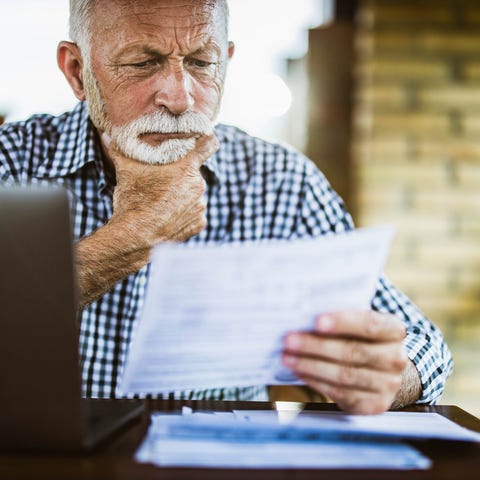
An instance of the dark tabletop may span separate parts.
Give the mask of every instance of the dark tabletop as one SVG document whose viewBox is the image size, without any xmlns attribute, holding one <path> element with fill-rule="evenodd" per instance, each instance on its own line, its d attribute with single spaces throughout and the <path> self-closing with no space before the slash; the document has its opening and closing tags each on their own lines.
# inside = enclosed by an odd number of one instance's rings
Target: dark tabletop
<svg viewBox="0 0 480 480">
<path fill-rule="evenodd" d="M 246 479 L 250 480 L 263 479 L 286 479 L 290 480 L 313 479 L 366 479 L 370 480 L 421 479 L 460 479 L 480 479 L 480 444 L 443 441 L 418 441 L 409 443 L 433 460 L 433 467 L 428 470 L 393 471 L 379 470 L 313 470 L 283 469 L 241 470 L 174 468 L 160 468 L 134 462 L 133 455 L 147 431 L 150 413 L 154 411 L 179 411 L 184 404 L 198 410 L 229 411 L 233 409 L 273 409 L 275 404 L 268 402 L 178 401 L 156 401 L 145 401 L 145 411 L 141 418 L 133 422 L 96 450 L 87 454 L 54 454 L 0 453 L 0 478 L 9 480 L 18 479 L 46 479 L 50 480 L 63 479 L 130 479 L 134 480 L 153 479 L 186 479 L 225 480 Z M 443 415 L 461 425 L 480 432 L 480 420 L 455 406 L 411 406 L 404 411 L 435 412 Z M 305 409 L 320 410 L 336 410 L 334 405 L 321 403 L 308 403 Z"/>
</svg>

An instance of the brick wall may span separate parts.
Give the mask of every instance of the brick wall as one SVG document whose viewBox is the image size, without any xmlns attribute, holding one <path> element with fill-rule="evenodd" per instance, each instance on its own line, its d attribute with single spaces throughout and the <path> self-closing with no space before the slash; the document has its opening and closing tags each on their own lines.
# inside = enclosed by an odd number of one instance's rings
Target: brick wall
<svg viewBox="0 0 480 480">
<path fill-rule="evenodd" d="M 363 0 L 360 5 L 356 43 L 354 130 L 355 141 L 353 151 L 356 192 L 357 225 L 369 225 L 390 222 L 396 224 L 398 233 L 387 268 L 388 276 L 412 298 L 431 319 L 441 327 L 453 352 L 456 364 L 455 373 L 450 379 L 442 403 L 455 403 L 480 416 L 480 36 L 480 1 L 472 0 Z"/>
</svg>

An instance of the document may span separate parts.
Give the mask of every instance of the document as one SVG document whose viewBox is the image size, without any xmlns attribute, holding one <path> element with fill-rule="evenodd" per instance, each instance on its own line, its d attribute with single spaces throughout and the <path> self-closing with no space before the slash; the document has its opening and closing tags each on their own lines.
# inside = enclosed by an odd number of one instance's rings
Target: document
<svg viewBox="0 0 480 480">
<path fill-rule="evenodd" d="M 297 379 L 280 363 L 284 336 L 288 331 L 312 329 L 317 314 L 350 309 L 368 309 L 394 233 L 389 226 L 355 231 L 313 239 L 212 245 L 178 244 L 159 245 L 153 250 L 150 275 L 143 312 L 135 328 L 120 388 L 122 394 L 145 393 L 160 393 L 196 389 L 272 384 L 298 383 Z"/>
<path fill-rule="evenodd" d="M 341 412 L 303 411 L 299 412 L 287 422 L 282 422 L 282 412 L 275 410 L 234 410 L 235 420 L 244 420 L 236 424 L 237 435 L 241 435 L 244 429 L 244 434 L 249 435 L 248 428 L 256 427 L 264 436 L 296 438 L 343 439 L 372 440 L 444 440 L 470 442 L 480 442 L 480 433 L 464 428 L 439 414 L 430 412 L 386 412 L 380 415 L 351 415 Z M 219 430 L 214 436 L 221 436 L 228 431 L 227 423 L 223 423 L 225 431 Z M 189 430 L 195 427 L 190 425 Z M 197 422 L 201 421 L 199 416 Z"/>
<path fill-rule="evenodd" d="M 414 448 L 404 442 L 408 440 L 442 440 L 472 442 L 480 442 L 480 433 L 471 431 L 458 425 L 437 413 L 409 412 L 389 412 L 379 415 L 356 416 L 341 412 L 301 411 L 302 406 L 293 410 L 287 402 L 276 402 L 284 404 L 281 408 L 277 405 L 277 410 L 234 410 L 230 412 L 193 412 L 186 406 L 182 415 L 166 414 L 154 414 L 148 433 L 135 455 L 136 461 L 163 466 L 225 468 L 341 468 L 396 469 L 425 469 L 431 467 L 431 461 Z M 286 423 L 285 412 L 297 412 Z"/>
<path fill-rule="evenodd" d="M 295 432 L 295 424 L 289 426 L 255 421 L 255 414 L 248 419 L 241 410 L 228 417 L 224 412 L 219 416 L 214 412 L 182 416 L 155 414 L 147 435 L 135 456 L 137 462 L 150 463 L 159 466 L 186 467 L 233 468 L 330 468 L 409 469 L 425 469 L 430 467 L 431 461 L 414 448 L 399 441 L 384 441 L 367 437 L 363 439 L 350 438 L 345 433 L 342 437 L 311 435 L 315 429 L 313 424 L 303 435 Z M 265 412 L 275 415 L 275 411 Z"/>
</svg>

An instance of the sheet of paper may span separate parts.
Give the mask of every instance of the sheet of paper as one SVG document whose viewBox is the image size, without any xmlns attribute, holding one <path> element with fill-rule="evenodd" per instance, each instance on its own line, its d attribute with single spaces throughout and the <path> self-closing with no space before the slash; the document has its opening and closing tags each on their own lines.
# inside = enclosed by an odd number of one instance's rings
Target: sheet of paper
<svg viewBox="0 0 480 480">
<path fill-rule="evenodd" d="M 152 415 L 152 422 L 147 435 L 135 456 L 137 462 L 150 463 L 158 466 L 228 468 L 331 468 L 408 469 L 427 469 L 431 464 L 430 460 L 410 446 L 397 442 L 384 442 L 340 440 L 300 439 L 293 440 L 283 437 L 266 437 L 263 425 L 251 429 L 253 434 L 247 437 L 241 434 L 237 436 L 238 430 L 232 427 L 232 421 L 223 416 L 193 414 L 186 418 L 161 415 Z M 225 436 L 212 436 L 208 428 L 203 430 L 195 428 L 199 419 L 204 427 L 209 425 L 217 431 L 228 428 L 229 434 Z M 180 419 L 185 428 L 181 431 L 174 428 Z M 194 428 L 188 430 L 189 425 Z"/>
<path fill-rule="evenodd" d="M 153 250 L 151 272 L 143 313 L 134 334 L 121 385 L 122 393 L 153 393 L 195 389 L 271 384 L 283 384 L 297 381 L 290 372 L 281 366 L 280 357 L 285 333 L 292 330 L 311 329 L 317 314 L 331 311 L 368 308 L 394 233 L 388 226 L 328 236 L 316 239 L 215 245 L 162 245 Z"/>
<path fill-rule="evenodd" d="M 474 442 L 480 442 L 480 433 L 464 428 L 439 414 L 430 412 L 389 412 L 379 415 L 350 415 L 340 412 L 303 411 L 292 417 L 287 423 L 282 420 L 281 412 L 274 410 L 234 410 L 236 420 L 242 420 L 247 423 L 240 423 L 240 425 L 248 425 L 258 427 L 264 435 L 268 434 L 273 436 L 284 435 L 292 437 L 319 437 L 360 438 L 395 439 L 435 439 Z"/>
</svg>

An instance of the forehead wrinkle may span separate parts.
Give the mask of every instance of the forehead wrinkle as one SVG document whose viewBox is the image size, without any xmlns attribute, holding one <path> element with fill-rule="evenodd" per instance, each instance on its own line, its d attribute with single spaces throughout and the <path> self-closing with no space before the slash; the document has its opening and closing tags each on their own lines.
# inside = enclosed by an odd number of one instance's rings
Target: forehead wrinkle
<svg viewBox="0 0 480 480">
<path fill-rule="evenodd" d="M 185 39 L 180 36 L 176 45 L 171 45 L 170 42 L 155 35 L 149 35 L 143 39 L 135 39 L 131 41 L 126 41 L 123 45 L 119 45 L 119 48 L 115 54 L 116 58 L 123 55 L 134 54 L 139 52 L 153 55 L 168 56 L 177 54 L 185 56 L 195 54 L 199 54 L 207 52 L 211 49 L 217 54 L 221 54 L 221 47 L 209 36 L 205 38 L 205 35 L 198 34 L 184 46 Z M 147 37 L 153 37 L 151 39 Z"/>
<path fill-rule="evenodd" d="M 134 28 L 135 25 L 149 24 L 158 19 L 156 28 L 169 27 L 192 27 L 196 26 L 213 30 L 218 28 L 220 32 L 222 26 L 220 21 L 222 17 L 220 9 L 215 0 L 199 0 L 177 4 L 170 2 L 157 3 L 153 1 L 149 2 L 140 2 L 120 0 L 98 0 L 93 3 L 92 22 L 99 30 L 110 29 L 114 31 L 124 22 L 126 27 Z"/>
<path fill-rule="evenodd" d="M 143 52 L 145 47 L 155 50 L 162 56 L 190 56 L 195 53 L 208 50 L 210 46 L 216 55 L 223 56 L 227 44 L 222 22 L 223 14 L 215 2 L 200 1 L 196 3 L 189 4 L 188 2 L 163 4 L 153 4 L 149 2 L 138 3 L 131 1 L 100 0 L 97 4 L 99 8 L 94 16 L 95 27 L 98 33 L 92 39 L 92 43 L 105 52 L 111 51 L 107 55 L 113 63 L 123 60 L 123 55 L 127 54 L 134 55 L 138 52 Z M 103 43 L 107 49 L 102 49 Z"/>
<path fill-rule="evenodd" d="M 133 18 L 136 25 L 140 26 L 147 25 L 151 25 L 157 28 L 181 28 L 185 29 L 189 28 L 200 27 L 209 29 L 213 27 L 215 23 L 213 19 L 205 20 L 205 15 L 199 15 L 195 16 L 191 14 L 181 16 L 177 15 L 161 18 L 158 23 L 152 22 L 154 16 L 145 12 L 140 14 L 131 14 L 122 16 L 123 18 L 128 19 Z M 113 22 L 111 26 L 117 25 L 117 22 Z"/>
<path fill-rule="evenodd" d="M 162 23 L 152 21 L 152 17 L 145 15 L 138 16 L 131 13 L 128 17 L 135 18 L 133 25 L 128 19 L 124 22 L 120 18 L 118 22 L 103 27 L 103 32 L 108 35 L 112 34 L 119 39 L 119 47 L 122 47 L 121 43 L 127 45 L 130 43 L 141 43 L 147 39 L 148 43 L 168 45 L 172 39 L 171 35 L 177 44 L 182 50 L 189 51 L 193 50 L 190 44 L 194 43 L 194 50 L 204 48 L 210 42 L 216 45 L 219 43 L 215 39 L 214 27 L 211 22 L 202 21 L 198 23 L 192 22 L 188 24 L 182 22 Z M 185 16 L 185 19 L 192 20 L 191 16 Z M 121 28 L 123 23 L 126 28 Z"/>
<path fill-rule="evenodd" d="M 154 5 L 142 3 L 135 4 L 135 2 L 125 2 L 121 3 L 121 17 L 138 19 L 140 24 L 144 23 L 140 17 L 146 17 L 150 19 L 157 17 L 161 17 L 162 26 L 169 27 L 176 26 L 179 20 L 185 27 L 189 26 L 198 25 L 198 21 L 206 18 L 210 21 L 203 24 L 211 24 L 215 23 L 214 18 L 215 4 L 203 1 L 199 2 L 197 1 L 190 4 L 171 5 L 159 4 Z M 172 25 L 168 20 L 173 20 Z M 115 19 L 112 23 L 116 24 Z"/>
</svg>

